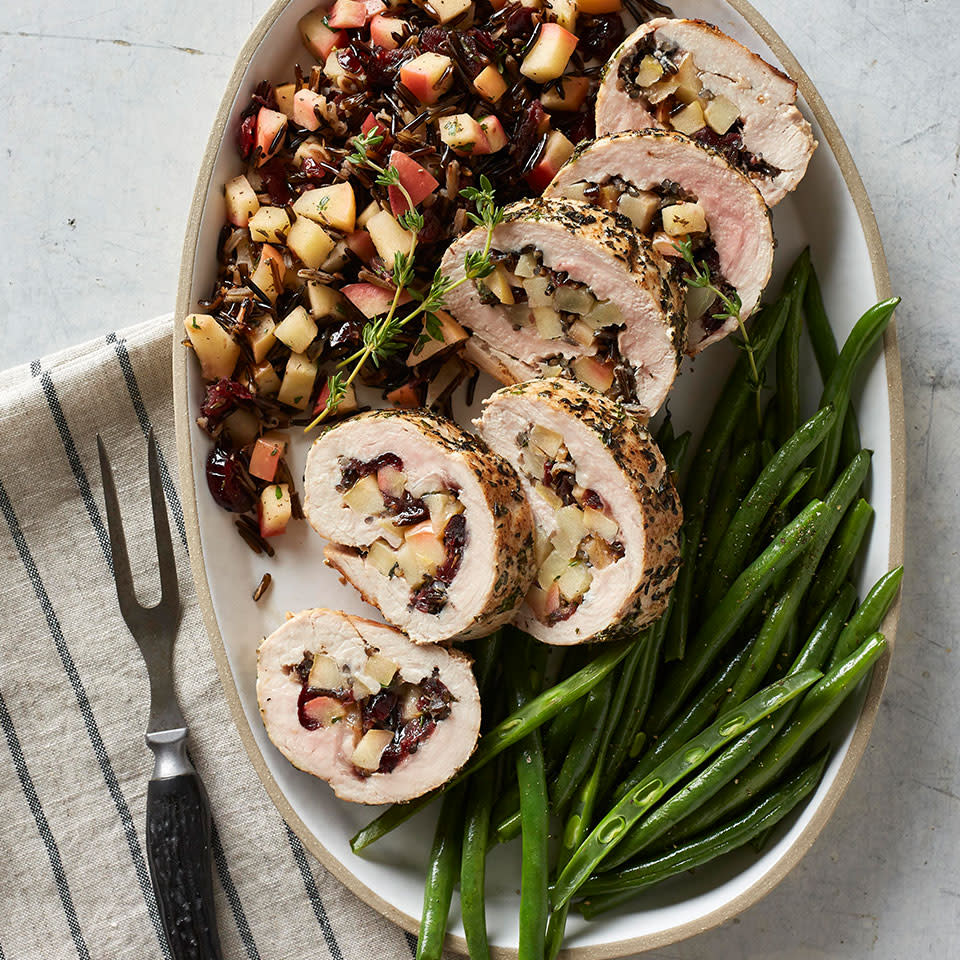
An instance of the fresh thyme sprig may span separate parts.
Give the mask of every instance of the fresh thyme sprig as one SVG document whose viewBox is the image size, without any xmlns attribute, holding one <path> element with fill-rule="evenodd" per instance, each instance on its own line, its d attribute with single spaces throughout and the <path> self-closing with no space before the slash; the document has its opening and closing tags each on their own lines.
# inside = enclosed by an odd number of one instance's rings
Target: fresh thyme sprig
<svg viewBox="0 0 960 960">
<path fill-rule="evenodd" d="M 752 344 L 747 333 L 742 316 L 742 302 L 736 291 L 728 294 L 714 283 L 708 265 L 703 261 L 697 261 L 693 252 L 692 241 L 675 241 L 673 245 L 691 269 L 690 274 L 683 279 L 689 287 L 708 289 L 720 301 L 721 309 L 712 315 L 713 319 L 724 321 L 731 318 L 736 320 L 742 339 L 741 345 L 748 357 L 751 385 L 757 396 L 758 418 L 761 414 L 759 394 L 763 384 L 762 378 L 756 364 L 755 353 L 756 345 Z"/>
<path fill-rule="evenodd" d="M 424 316 L 424 330 L 413 348 L 417 354 L 429 339 L 443 340 L 443 330 L 436 312 L 444 306 L 448 292 L 468 281 L 487 277 L 496 268 L 490 254 L 493 230 L 503 220 L 503 208 L 496 205 L 494 188 L 486 176 L 480 176 L 480 186 L 464 188 L 459 194 L 474 203 L 475 211 L 466 215 L 474 223 L 486 229 L 484 248 L 465 255 L 463 277 L 454 281 L 437 269 L 425 294 L 410 286 L 415 278 L 415 255 L 418 234 L 424 224 L 423 216 L 416 208 L 409 193 L 400 181 L 398 170 L 392 165 L 384 167 L 371 160 L 367 150 L 382 143 L 383 137 L 371 132 L 352 139 L 353 152 L 347 157 L 351 163 L 371 169 L 377 174 L 375 182 L 384 187 L 397 186 L 407 203 L 407 209 L 398 218 L 399 224 L 413 235 L 407 253 L 396 251 L 392 272 L 395 294 L 386 315 L 367 321 L 362 332 L 363 347 L 339 363 L 336 372 L 328 378 L 328 396 L 324 408 L 304 430 L 309 431 L 338 409 L 349 388 L 369 359 L 376 365 L 403 349 L 403 344 L 398 335 L 409 322 L 419 316 Z M 396 315 L 399 301 L 404 290 L 419 304 L 403 317 Z M 353 368 L 345 380 L 341 371 L 352 364 Z"/>
</svg>

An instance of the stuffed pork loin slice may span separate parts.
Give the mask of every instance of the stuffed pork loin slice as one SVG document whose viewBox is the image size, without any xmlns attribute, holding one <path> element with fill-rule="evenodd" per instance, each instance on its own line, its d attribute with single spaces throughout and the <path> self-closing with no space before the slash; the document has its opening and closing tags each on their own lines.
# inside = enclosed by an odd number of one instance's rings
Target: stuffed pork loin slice
<svg viewBox="0 0 960 960">
<path fill-rule="evenodd" d="M 485 441 L 517 470 L 535 517 L 537 577 L 515 624 L 543 642 L 564 645 L 609 639 L 634 630 L 662 616 L 679 567 L 678 534 L 682 519 L 681 504 L 662 455 L 647 431 L 618 404 L 584 386 L 565 379 L 554 378 L 502 388 L 488 398 L 479 426 Z"/>
<path fill-rule="evenodd" d="M 699 20 L 657 18 L 642 25 L 628 37 L 607 64 L 596 100 L 597 135 L 656 126 L 685 133 L 704 145 L 716 148 L 755 183 L 767 203 L 772 207 L 799 184 L 817 145 L 810 126 L 796 106 L 797 83 L 711 24 Z"/>
<path fill-rule="evenodd" d="M 670 279 L 670 265 L 640 238 L 627 218 L 585 203 L 556 199 L 541 199 L 508 205 L 502 222 L 493 231 L 490 254 L 497 267 L 486 278 L 465 281 L 446 295 L 447 309 L 473 334 L 464 356 L 505 384 L 565 373 L 625 403 L 636 414 L 649 417 L 661 406 L 676 377 L 684 342 L 683 295 L 679 285 Z M 464 278 L 466 256 L 484 249 L 487 231 L 479 226 L 453 243 L 442 258 L 441 271 L 454 283 Z"/>
<path fill-rule="evenodd" d="M 772 270 L 774 241 L 769 209 L 754 184 L 716 152 L 682 135 L 662 130 L 611 134 L 578 147 L 547 188 L 545 196 L 562 196 L 594 203 L 628 216 L 638 231 L 651 238 L 654 248 L 665 257 L 680 263 L 681 254 L 675 245 L 689 241 L 694 258 L 710 267 L 713 281 L 728 293 L 735 291 L 741 302 L 741 318 L 746 319 L 755 309 Z M 687 291 L 687 352 L 693 355 L 738 328 L 736 317 L 718 321 L 714 295 L 700 287 Z"/>
<path fill-rule="evenodd" d="M 485 635 L 512 618 L 532 579 L 532 518 L 512 468 L 478 439 L 447 419 L 422 411 L 378 410 L 353 417 L 327 430 L 312 446 L 306 462 L 304 513 L 315 530 L 331 542 L 325 549 L 326 559 L 371 603 L 416 642 L 463 640 Z"/>
<path fill-rule="evenodd" d="M 438 646 L 418 646 L 394 628 L 332 610 L 312 609 L 293 616 L 262 643 L 258 652 L 257 695 L 264 726 L 272 742 L 294 766 L 328 782 L 342 800 L 373 804 L 407 801 L 447 782 L 467 760 L 476 745 L 481 716 L 480 700 L 468 657 Z"/>
</svg>

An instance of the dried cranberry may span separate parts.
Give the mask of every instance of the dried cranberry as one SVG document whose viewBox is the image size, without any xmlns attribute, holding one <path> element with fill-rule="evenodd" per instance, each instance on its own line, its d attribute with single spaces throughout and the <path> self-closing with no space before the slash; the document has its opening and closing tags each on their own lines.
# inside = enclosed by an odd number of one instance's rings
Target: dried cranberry
<svg viewBox="0 0 960 960">
<path fill-rule="evenodd" d="M 449 32 L 446 28 L 439 26 L 431 26 L 422 31 L 419 38 L 419 47 L 422 52 L 445 53 L 449 53 L 448 40 Z"/>
<path fill-rule="evenodd" d="M 446 604 L 447 594 L 446 586 L 441 582 L 429 578 L 412 594 L 409 607 L 428 614 L 438 614 Z"/>
<path fill-rule="evenodd" d="M 436 727 L 436 721 L 420 716 L 409 721 L 396 733 L 393 740 L 387 747 L 381 756 L 379 772 L 391 772 L 404 759 L 411 754 L 416 753 L 420 744 L 432 734 Z"/>
<path fill-rule="evenodd" d="M 458 54 L 458 59 L 469 77 L 473 80 L 496 56 L 496 43 L 490 32 L 477 28 L 471 28 L 465 31 L 458 32 L 454 35 Z"/>
<path fill-rule="evenodd" d="M 309 700 L 315 699 L 316 694 L 312 691 L 304 684 L 298 697 L 297 710 L 298 708 L 298 718 L 301 726 L 308 730 L 317 730 L 320 726 L 320 721 L 308 715 L 304 709 Z"/>
<path fill-rule="evenodd" d="M 320 180 L 324 180 L 331 176 L 330 171 L 323 167 L 319 161 L 312 157 L 305 157 L 301 165 L 300 172 L 304 178 L 316 181 Z"/>
<path fill-rule="evenodd" d="M 593 111 L 586 109 L 573 115 L 563 124 L 558 124 L 570 141 L 576 145 L 582 141 L 592 138 L 595 121 Z"/>
<path fill-rule="evenodd" d="M 338 48 L 336 52 L 336 58 L 340 66 L 349 73 L 355 76 L 361 75 L 364 71 L 363 69 L 364 65 L 357 50 L 352 46 Z"/>
<path fill-rule="evenodd" d="M 218 422 L 244 402 L 254 400 L 253 394 L 243 385 L 234 379 L 222 378 L 207 385 L 205 396 L 201 408 L 202 415 L 212 422 Z"/>
<path fill-rule="evenodd" d="M 400 498 L 385 495 L 384 500 L 388 510 L 394 515 L 393 524 L 398 527 L 410 526 L 429 520 L 429 510 L 423 499 L 413 497 L 408 490 L 404 490 Z"/>
<path fill-rule="evenodd" d="M 544 134 L 549 127 L 549 120 L 539 100 L 533 99 L 526 107 L 514 132 L 510 148 L 518 164 L 522 168 L 532 166 L 535 155 L 539 152 Z"/>
<path fill-rule="evenodd" d="M 529 7 L 517 2 L 512 2 L 506 6 L 507 12 L 504 21 L 504 36 L 509 39 L 523 38 L 525 40 L 531 36 L 534 26 L 534 15 L 535 11 L 533 7 Z"/>
<path fill-rule="evenodd" d="M 278 104 L 273 86 L 269 81 L 262 81 L 255 90 L 251 98 L 251 101 L 261 107 L 273 110 L 278 110 Z"/>
<path fill-rule="evenodd" d="M 436 720 L 441 720 L 449 716 L 451 709 L 450 705 L 453 699 L 452 695 L 446 686 L 439 678 L 437 669 L 435 667 L 432 676 L 423 678 L 418 685 L 421 691 L 417 701 L 417 707 L 421 714 L 425 714 Z"/>
<path fill-rule="evenodd" d="M 373 473 L 377 473 L 381 467 L 389 465 L 398 470 L 403 470 L 403 461 L 397 454 L 387 452 L 367 461 L 359 461 L 355 459 L 348 460 L 341 465 L 341 481 L 337 486 L 337 490 L 346 490 L 353 486 L 358 480 Z"/>
<path fill-rule="evenodd" d="M 391 89 L 396 83 L 400 67 L 415 56 L 416 51 L 411 48 L 405 47 L 393 49 L 387 49 L 374 46 L 375 55 L 370 57 L 363 66 L 368 88 L 379 90 Z"/>
<path fill-rule="evenodd" d="M 288 184 L 285 170 L 282 162 L 276 159 L 272 159 L 261 167 L 259 172 L 263 181 L 264 188 L 269 195 L 272 204 L 276 206 L 285 206 L 293 202 L 293 195 Z"/>
<path fill-rule="evenodd" d="M 346 319 L 332 326 L 328 332 L 327 341 L 330 351 L 334 355 L 354 349 L 361 344 L 363 322 L 353 319 Z"/>
<path fill-rule="evenodd" d="M 606 61 L 625 37 L 625 27 L 619 13 L 593 15 L 584 25 L 578 24 L 578 34 L 580 41 L 578 45 L 578 51 L 586 61 L 594 58 Z"/>
<path fill-rule="evenodd" d="M 547 461 L 544 468 L 543 483 L 555 492 L 566 506 L 576 502 L 572 492 L 575 485 L 575 475 L 569 470 L 556 470 L 556 461 Z"/>
<path fill-rule="evenodd" d="M 582 495 L 582 503 L 584 507 L 589 507 L 595 510 L 603 511 L 603 501 L 599 494 L 591 488 L 587 488 Z"/>
<path fill-rule="evenodd" d="M 236 146 L 241 159 L 246 160 L 250 157 L 253 149 L 256 137 L 256 127 L 257 121 L 256 114 L 252 114 L 242 120 L 238 129 L 236 139 Z"/>
<path fill-rule="evenodd" d="M 230 512 L 243 513 L 253 508 L 255 500 L 253 489 L 238 451 L 228 449 L 219 445 L 210 450 L 206 464 L 206 475 L 209 490 L 215 501 L 222 507 Z"/>
<path fill-rule="evenodd" d="M 462 560 L 466 539 L 466 522 L 464 514 L 456 514 L 449 519 L 443 533 L 443 543 L 445 551 L 445 561 L 437 570 L 435 576 L 438 581 L 448 584 L 452 582 L 458 571 Z"/>
<path fill-rule="evenodd" d="M 388 690 L 382 690 L 361 701 L 361 714 L 362 728 L 364 732 L 374 728 L 385 729 L 394 729 L 398 718 L 394 714 L 398 704 L 397 694 Z"/>
<path fill-rule="evenodd" d="M 418 243 L 424 245 L 435 243 L 447 237 L 448 224 L 445 224 L 436 210 L 437 203 L 423 211 L 424 225 L 418 234 Z"/>
</svg>

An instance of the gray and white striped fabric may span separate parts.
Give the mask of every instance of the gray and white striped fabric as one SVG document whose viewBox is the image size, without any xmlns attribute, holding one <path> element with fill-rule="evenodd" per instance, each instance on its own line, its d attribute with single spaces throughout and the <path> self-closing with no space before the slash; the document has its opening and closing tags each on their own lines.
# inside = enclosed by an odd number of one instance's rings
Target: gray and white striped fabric
<svg viewBox="0 0 960 960">
<path fill-rule="evenodd" d="M 310 856 L 270 803 L 245 755 L 222 694 L 190 580 L 182 513 L 176 486 L 170 362 L 171 320 L 164 317 L 3 374 L 0 381 L 0 540 L 3 566 L 0 600 L 0 960 L 168 959 L 146 866 L 143 836 L 146 785 L 153 761 L 143 741 L 149 705 L 147 677 L 138 650 L 118 614 L 96 457 L 95 434 L 104 435 L 116 472 L 136 583 L 145 603 L 158 594 L 145 465 L 145 435 L 152 425 L 157 436 L 180 573 L 184 612 L 175 663 L 179 695 L 192 733 L 192 756 L 208 788 L 216 822 L 214 846 L 218 907 L 225 957 L 252 960 L 385 960 L 412 956 L 413 939 L 358 900 Z"/>
</svg>

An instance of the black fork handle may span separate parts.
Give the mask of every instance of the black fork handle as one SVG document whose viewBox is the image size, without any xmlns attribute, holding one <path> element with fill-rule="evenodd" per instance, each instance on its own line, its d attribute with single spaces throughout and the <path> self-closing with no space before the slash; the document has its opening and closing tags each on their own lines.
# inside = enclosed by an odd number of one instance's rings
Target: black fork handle
<svg viewBox="0 0 960 960">
<path fill-rule="evenodd" d="M 148 784 L 146 826 L 147 852 L 151 876 L 161 918 L 173 960 L 222 960 L 214 903 L 211 851 L 211 814 L 206 791 L 198 774 L 192 770 L 170 777 L 151 779 Z"/>
</svg>

